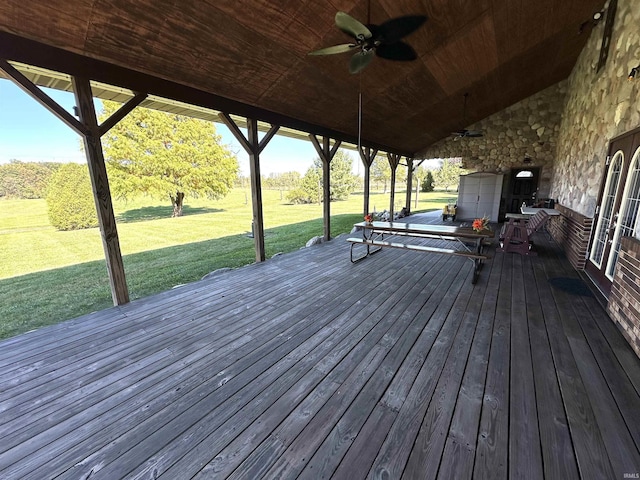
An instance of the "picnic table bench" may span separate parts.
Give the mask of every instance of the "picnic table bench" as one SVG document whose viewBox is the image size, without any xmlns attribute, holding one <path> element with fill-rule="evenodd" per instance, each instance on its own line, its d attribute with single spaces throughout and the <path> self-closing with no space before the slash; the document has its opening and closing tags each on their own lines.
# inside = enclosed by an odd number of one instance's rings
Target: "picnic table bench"
<svg viewBox="0 0 640 480">
<path fill-rule="evenodd" d="M 366 222 L 355 223 L 354 227 L 362 231 L 362 237 L 351 237 L 346 240 L 351 243 L 350 252 L 351 263 L 355 263 L 387 247 L 430 253 L 452 255 L 467 258 L 474 263 L 474 272 L 471 283 L 476 283 L 484 261 L 489 258 L 484 252 L 484 247 L 490 243 L 489 239 L 495 235 L 490 229 L 478 233 L 469 227 L 462 227 L 442 225 L 417 224 L 393 222 L 381 222 L 375 221 L 370 223 Z M 445 248 L 414 244 L 401 241 L 401 237 L 429 238 L 455 242 L 456 246 L 462 248 Z M 354 257 L 354 247 L 359 244 L 366 245 L 366 252 L 358 257 Z M 395 237 L 393 241 L 385 240 L 385 235 Z M 472 243 L 471 249 L 466 243 Z"/>
</svg>

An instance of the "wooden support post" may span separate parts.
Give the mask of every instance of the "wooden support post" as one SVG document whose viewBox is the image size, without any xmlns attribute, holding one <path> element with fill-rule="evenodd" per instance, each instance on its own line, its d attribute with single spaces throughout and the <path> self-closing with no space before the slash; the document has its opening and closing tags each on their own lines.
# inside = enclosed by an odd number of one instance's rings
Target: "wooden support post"
<svg viewBox="0 0 640 480">
<path fill-rule="evenodd" d="M 84 145 L 100 229 L 114 306 L 129 302 L 129 297 L 110 191 L 100 138 L 108 129 L 112 127 L 146 98 L 147 94 L 137 94 L 100 126 L 98 125 L 89 78 L 72 77 L 74 92 L 79 114 L 79 121 L 74 117 L 4 59 L 0 59 L 0 69 L 25 92 L 65 123 L 83 138 Z"/>
<path fill-rule="evenodd" d="M 129 296 L 120 248 L 118 235 L 106 169 L 100 138 L 100 131 L 94 106 L 91 88 L 88 78 L 72 77 L 73 87 L 79 113 L 79 119 L 88 132 L 83 135 L 83 139 L 99 223 L 114 305 L 119 305 L 129 302 Z"/>
<path fill-rule="evenodd" d="M 327 241 L 331 239 L 330 224 L 330 203 L 331 199 L 330 180 L 330 164 L 338 149 L 341 143 L 340 139 L 335 142 L 332 148 L 330 144 L 330 138 L 326 136 L 322 137 L 322 147 L 317 137 L 313 134 L 308 135 L 321 160 L 323 165 L 323 206 L 324 240 Z"/>
<path fill-rule="evenodd" d="M 400 161 L 401 155 L 392 153 L 387 153 L 387 156 L 391 170 L 391 178 L 390 201 L 390 221 L 394 221 L 394 209 L 395 193 L 395 189 L 396 173 L 398 165 Z"/>
<path fill-rule="evenodd" d="M 247 135 L 249 143 L 252 147 L 249 154 L 250 172 L 250 178 L 252 194 L 253 221 L 254 243 L 255 247 L 256 261 L 259 262 L 266 260 L 266 254 L 264 240 L 264 223 L 262 203 L 260 166 L 258 144 L 258 135 L 257 120 L 253 119 L 247 119 Z"/>
<path fill-rule="evenodd" d="M 359 153 L 365 169 L 364 174 L 364 208 L 363 215 L 366 215 L 370 213 L 369 208 L 370 184 L 370 168 L 373 161 L 378 151 L 377 149 L 372 149 L 369 147 L 361 147 Z"/>
<path fill-rule="evenodd" d="M 264 239 L 264 225 L 262 204 L 261 185 L 260 167 L 259 156 L 262 151 L 277 132 L 280 126 L 273 125 L 260 142 L 258 139 L 258 132 L 257 119 L 253 119 L 247 118 L 247 137 L 245 137 L 233 119 L 227 113 L 220 113 L 219 117 L 223 123 L 227 126 L 248 154 L 250 162 L 250 178 L 252 194 L 253 220 L 252 222 L 256 257 L 256 262 L 263 262 L 266 258 Z"/>
<path fill-rule="evenodd" d="M 411 214 L 412 187 L 413 179 L 413 171 L 414 173 L 413 164 L 413 158 L 407 158 L 407 183 L 406 202 L 405 206 L 407 215 Z"/>
</svg>

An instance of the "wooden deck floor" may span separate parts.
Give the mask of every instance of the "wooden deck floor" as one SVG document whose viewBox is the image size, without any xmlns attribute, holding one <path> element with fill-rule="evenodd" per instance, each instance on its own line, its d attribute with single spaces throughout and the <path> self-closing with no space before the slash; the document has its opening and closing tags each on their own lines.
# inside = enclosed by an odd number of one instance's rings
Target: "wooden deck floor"
<svg viewBox="0 0 640 480">
<path fill-rule="evenodd" d="M 471 263 L 466 259 L 388 249 L 352 266 L 344 238 L 237 270 L 135 302 L 0 342 L 0 479 L 232 478 L 237 479 L 280 478 L 373 478 L 620 479 L 640 473 L 640 362 L 594 298 L 581 291 L 577 275 L 556 246 L 537 234 L 539 257 L 527 258 L 490 249 L 491 258 L 475 286 L 470 283 Z M 410 221 L 432 221 L 436 217 L 413 216 Z"/>
</svg>

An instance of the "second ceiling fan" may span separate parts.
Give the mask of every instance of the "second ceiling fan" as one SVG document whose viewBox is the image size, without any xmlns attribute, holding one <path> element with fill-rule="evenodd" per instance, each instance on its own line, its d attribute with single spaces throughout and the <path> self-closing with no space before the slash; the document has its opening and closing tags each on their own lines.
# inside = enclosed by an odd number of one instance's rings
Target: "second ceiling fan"
<svg viewBox="0 0 640 480">
<path fill-rule="evenodd" d="M 479 130 L 469 130 L 464 128 L 459 130 L 452 132 L 451 136 L 454 136 L 454 140 L 467 137 L 474 138 L 481 137 L 483 136 L 483 132 Z M 463 117 L 463 125 L 466 125 L 466 113 L 467 99 L 470 93 L 464 93 Z"/>
</svg>

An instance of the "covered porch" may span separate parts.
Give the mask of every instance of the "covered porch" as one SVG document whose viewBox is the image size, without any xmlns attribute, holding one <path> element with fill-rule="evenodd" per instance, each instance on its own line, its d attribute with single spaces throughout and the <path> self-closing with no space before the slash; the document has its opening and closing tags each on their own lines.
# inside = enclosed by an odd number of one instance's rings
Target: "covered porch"
<svg viewBox="0 0 640 480">
<path fill-rule="evenodd" d="M 534 237 L 538 257 L 496 252 L 495 243 L 476 286 L 470 283 L 471 261 L 450 256 L 386 250 L 354 265 L 349 262 L 349 246 L 344 237 L 90 315 L 0 342 L 1 385 L 0 400 L 0 477 L 5 478 L 329 478 L 623 478 L 640 473 L 640 361 L 558 246 L 539 232 Z M 412 222 L 439 222 L 439 214 L 410 216 Z"/>
</svg>

